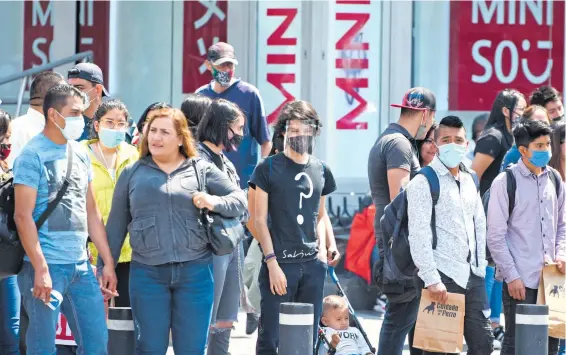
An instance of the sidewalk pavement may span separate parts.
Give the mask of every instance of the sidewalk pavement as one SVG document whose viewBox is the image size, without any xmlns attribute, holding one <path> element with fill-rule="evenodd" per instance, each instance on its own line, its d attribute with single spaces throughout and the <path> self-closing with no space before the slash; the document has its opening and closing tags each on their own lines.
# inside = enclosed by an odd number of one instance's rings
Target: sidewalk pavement
<svg viewBox="0 0 566 355">
<path fill-rule="evenodd" d="M 230 344 L 230 355 L 251 355 L 255 354 L 255 347 L 257 336 L 257 331 L 253 334 L 249 336 L 245 334 L 246 314 L 241 312 L 240 312 L 238 316 L 239 321 L 236 325 L 236 329 L 232 333 Z M 374 346 L 377 346 L 377 343 L 382 320 L 378 318 L 374 312 L 369 311 L 365 312 L 357 312 L 357 315 L 365 330 Z M 403 355 L 410 355 L 409 348 L 407 342 Z M 171 347 L 170 347 L 166 355 L 175 355 Z M 491 355 L 499 355 L 500 351 L 494 351 Z"/>
</svg>

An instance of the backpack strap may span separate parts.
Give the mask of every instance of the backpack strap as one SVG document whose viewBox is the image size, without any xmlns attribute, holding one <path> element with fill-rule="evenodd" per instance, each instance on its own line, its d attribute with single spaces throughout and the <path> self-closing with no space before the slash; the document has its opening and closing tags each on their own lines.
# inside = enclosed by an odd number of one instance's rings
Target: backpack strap
<svg viewBox="0 0 566 355">
<path fill-rule="evenodd" d="M 549 176 L 550 180 L 553 184 L 555 187 L 557 200 L 560 194 L 561 178 L 558 172 L 553 168 L 549 166 L 548 165 L 549 172 Z"/>
<path fill-rule="evenodd" d="M 505 168 L 505 169 L 507 185 L 507 191 L 509 203 L 508 204 L 508 209 L 509 219 L 511 215 L 514 208 L 515 202 L 516 180 L 514 175 L 510 167 Z"/>
<path fill-rule="evenodd" d="M 436 205 L 438 201 L 440 193 L 440 185 L 439 181 L 438 176 L 431 166 L 426 166 L 419 170 L 418 174 L 424 175 L 427 180 L 429 184 L 432 201 L 433 204 L 432 209 L 431 221 L 430 225 L 433 236 L 432 246 L 433 250 L 436 249 L 437 243 L 436 224 L 435 211 Z"/>
<path fill-rule="evenodd" d="M 472 177 L 475 184 L 477 190 L 479 191 L 480 189 L 480 182 L 478 177 L 475 171 L 474 171 L 470 169 L 468 172 L 470 173 Z"/>
</svg>

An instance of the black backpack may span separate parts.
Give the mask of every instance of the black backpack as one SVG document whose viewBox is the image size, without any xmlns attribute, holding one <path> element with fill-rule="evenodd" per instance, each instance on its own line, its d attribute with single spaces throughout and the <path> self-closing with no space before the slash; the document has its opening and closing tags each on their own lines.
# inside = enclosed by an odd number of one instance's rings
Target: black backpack
<svg viewBox="0 0 566 355">
<path fill-rule="evenodd" d="M 385 208 L 383 216 L 380 221 L 383 238 L 384 258 L 382 280 L 383 284 L 394 284 L 406 286 L 410 286 L 414 285 L 414 279 L 417 274 L 417 268 L 414 263 L 410 252 L 408 223 L 406 190 L 402 190 Z M 439 198 L 440 192 L 440 186 L 438 177 L 436 173 L 429 165 L 419 170 L 417 174 L 421 174 L 425 176 L 429 184 L 433 204 L 430 224 L 433 236 L 432 241 L 432 250 L 436 249 L 437 243 L 435 208 Z M 473 171 L 469 171 L 473 178 L 477 189 L 479 187 L 479 182 L 477 176 Z"/>
<path fill-rule="evenodd" d="M 515 193 L 517 186 L 515 177 L 511 169 L 512 164 L 504 169 L 504 173 L 506 174 L 507 190 L 509 204 L 508 209 L 510 217 L 515 205 Z M 560 192 L 561 178 L 558 172 L 553 167 L 548 166 L 549 172 L 549 177 L 551 182 L 554 186 L 556 191 L 556 196 L 558 197 Z M 488 189 L 484 194 L 482 198 L 483 207 L 487 217 L 491 189 Z"/>
</svg>

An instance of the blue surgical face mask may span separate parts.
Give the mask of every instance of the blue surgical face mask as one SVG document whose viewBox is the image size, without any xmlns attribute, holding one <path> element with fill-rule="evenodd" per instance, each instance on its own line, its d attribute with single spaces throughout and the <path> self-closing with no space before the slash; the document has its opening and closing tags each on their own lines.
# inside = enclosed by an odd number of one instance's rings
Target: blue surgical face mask
<svg viewBox="0 0 566 355">
<path fill-rule="evenodd" d="M 121 144 L 121 143 L 125 141 L 126 132 L 118 130 L 101 127 L 98 133 L 99 139 L 104 146 L 108 148 L 114 148 Z"/>
<path fill-rule="evenodd" d="M 467 149 L 466 145 L 461 145 L 454 143 L 446 144 L 438 146 L 438 154 L 439 158 L 446 167 L 450 168 L 454 168 L 458 166 L 462 161 Z"/>
<path fill-rule="evenodd" d="M 529 162 L 535 166 L 540 168 L 544 168 L 549 162 L 552 156 L 552 152 L 549 150 L 540 151 L 528 149 L 531 151 L 532 155 L 529 159 Z"/>
</svg>

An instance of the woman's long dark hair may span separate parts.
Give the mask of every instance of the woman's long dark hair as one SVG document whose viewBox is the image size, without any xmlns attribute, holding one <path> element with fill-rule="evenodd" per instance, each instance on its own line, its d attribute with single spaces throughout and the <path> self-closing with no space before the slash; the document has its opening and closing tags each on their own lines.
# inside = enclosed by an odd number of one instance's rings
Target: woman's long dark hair
<svg viewBox="0 0 566 355">
<path fill-rule="evenodd" d="M 505 107 L 509 109 L 511 116 L 515 108 L 520 97 L 524 97 L 524 95 L 518 91 L 514 89 L 505 89 L 500 91 L 497 95 L 495 99 L 487 122 L 484 130 L 485 132 L 488 128 L 495 127 L 506 130 L 506 118 L 503 113 L 502 109 Z"/>
<path fill-rule="evenodd" d="M 201 120 L 197 129 L 197 140 L 201 142 L 208 141 L 218 146 L 222 145 L 227 149 L 230 145 L 228 137 L 228 133 L 231 124 L 239 118 L 245 116 L 236 104 L 224 99 L 218 99 L 212 101 Z"/>
</svg>

